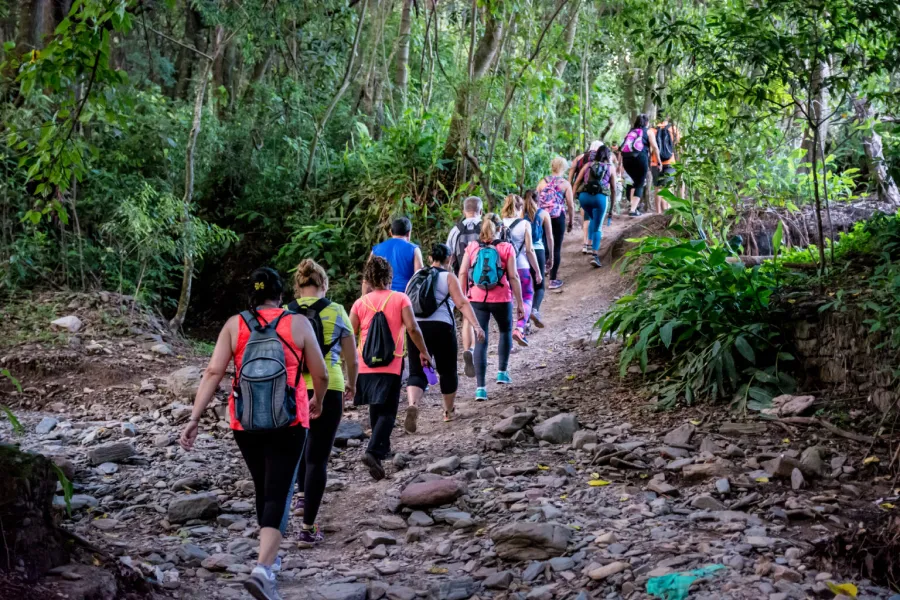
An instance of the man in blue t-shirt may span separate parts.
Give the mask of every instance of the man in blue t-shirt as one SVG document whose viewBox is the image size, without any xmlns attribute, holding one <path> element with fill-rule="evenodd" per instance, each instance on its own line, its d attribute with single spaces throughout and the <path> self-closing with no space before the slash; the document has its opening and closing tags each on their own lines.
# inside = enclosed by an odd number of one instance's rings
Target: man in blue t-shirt
<svg viewBox="0 0 900 600">
<path fill-rule="evenodd" d="M 373 249 L 370 255 L 382 257 L 387 260 L 393 269 L 393 277 L 391 289 L 398 292 L 405 292 L 408 282 L 415 273 L 424 266 L 422 254 L 418 246 L 410 242 L 412 225 L 409 219 L 405 217 L 400 217 L 393 220 L 391 227 L 392 237 L 377 245 Z"/>
</svg>

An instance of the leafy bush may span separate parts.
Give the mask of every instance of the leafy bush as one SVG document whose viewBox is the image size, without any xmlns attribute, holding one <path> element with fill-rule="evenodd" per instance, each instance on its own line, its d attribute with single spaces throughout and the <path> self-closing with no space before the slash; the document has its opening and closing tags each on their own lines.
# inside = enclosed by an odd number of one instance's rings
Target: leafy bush
<svg viewBox="0 0 900 600">
<path fill-rule="evenodd" d="M 644 261 L 638 272 L 635 293 L 622 297 L 597 323 L 602 332 L 622 336 L 624 343 L 620 364 L 622 376 L 635 361 L 644 373 L 652 355 L 668 359 L 668 366 L 662 370 L 653 388 L 660 395 L 660 406 L 671 407 L 681 398 L 689 404 L 702 400 L 731 399 L 737 408 L 763 408 L 775 394 L 792 390 L 795 382 L 782 366 L 794 357 L 784 350 L 784 334 L 774 322 L 770 300 L 777 287 L 777 268 L 747 268 L 740 262 L 728 262 L 729 249 L 700 240 L 681 242 L 668 238 L 644 238 L 626 255 L 625 266 Z"/>
</svg>

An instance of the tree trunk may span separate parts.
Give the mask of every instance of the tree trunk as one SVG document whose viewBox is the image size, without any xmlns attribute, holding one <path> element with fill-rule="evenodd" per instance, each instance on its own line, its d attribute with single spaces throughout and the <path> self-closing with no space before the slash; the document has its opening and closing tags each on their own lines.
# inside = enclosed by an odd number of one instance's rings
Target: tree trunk
<svg viewBox="0 0 900 600">
<path fill-rule="evenodd" d="M 568 63 L 568 57 L 573 51 L 576 34 L 580 8 L 581 6 L 581 0 L 575 0 L 571 6 L 571 15 L 565 33 L 565 56 L 557 61 L 555 68 L 556 78 L 562 78 Z"/>
<path fill-rule="evenodd" d="M 448 137 L 444 151 L 445 158 L 457 161 L 467 149 L 471 115 L 469 97 L 475 84 L 485 73 L 491 64 L 498 49 L 503 36 L 503 21 L 489 12 L 484 31 L 478 42 L 472 59 L 471 80 L 460 85 L 457 90 L 456 99 L 449 129 Z"/>
<path fill-rule="evenodd" d="M 889 203 L 895 206 L 900 206 L 900 193 L 897 186 L 885 165 L 882 140 L 873 125 L 863 134 L 862 140 L 872 184 L 876 189 L 879 200 L 884 203 Z M 864 97 L 851 97 L 853 107 L 858 125 L 862 127 L 872 119 L 874 115 L 868 100 Z"/>
<path fill-rule="evenodd" d="M 807 161 L 813 163 L 813 149 L 817 147 L 818 160 L 823 162 L 825 155 L 825 146 L 829 127 L 828 122 L 828 105 L 829 99 L 828 88 L 824 81 L 830 76 L 830 68 L 827 61 L 821 60 L 818 64 L 811 78 L 810 89 L 813 96 L 812 101 L 808 105 L 812 111 L 810 115 L 806 115 L 806 119 L 810 124 L 805 133 L 801 146 L 807 153 Z M 812 129 L 814 122 L 818 130 L 814 135 Z"/>
<path fill-rule="evenodd" d="M 346 68 L 342 82 L 321 120 L 317 123 L 315 133 L 310 146 L 308 162 L 302 180 L 301 187 L 306 188 L 314 167 L 316 150 L 322 134 L 334 109 L 350 85 L 352 72 L 359 46 L 359 42 L 367 10 L 368 2 L 363 1 L 361 10 L 352 46 L 349 55 Z"/>
<path fill-rule="evenodd" d="M 244 93 L 242 100 L 244 104 L 250 103 L 253 99 L 257 85 L 262 81 L 271 65 L 274 55 L 274 50 L 269 49 L 263 58 L 254 64 L 251 76 Z"/>
<path fill-rule="evenodd" d="M 185 181 L 182 214 L 183 238 L 182 242 L 183 262 L 183 274 L 181 290 L 176 314 L 169 323 L 170 328 L 177 329 L 182 328 L 190 302 L 193 275 L 194 271 L 194 245 L 192 219 L 192 211 L 194 184 L 194 157 L 197 139 L 200 132 L 202 121 L 202 113 L 207 85 L 212 64 L 209 60 L 205 60 L 197 86 L 194 104 L 192 125 L 186 146 L 185 169 Z M 213 61 L 219 55 L 223 33 L 222 26 L 216 28 L 213 52 Z"/>
<path fill-rule="evenodd" d="M 15 40 L 16 44 L 14 55 L 21 61 L 25 55 L 36 49 L 40 49 L 43 30 L 43 16 L 47 0 L 24 0 L 19 3 L 18 27 Z"/>
<path fill-rule="evenodd" d="M 636 84 L 633 70 L 627 62 L 623 60 L 623 85 L 625 105 L 629 115 L 629 128 L 638 116 L 637 108 L 636 89 Z"/>
<path fill-rule="evenodd" d="M 412 21 L 411 14 L 412 0 L 403 0 L 398 41 L 398 48 L 396 60 L 395 85 L 395 91 L 398 96 L 397 100 L 400 104 L 401 110 L 405 110 L 408 90 L 409 68 L 410 38 Z"/>
<path fill-rule="evenodd" d="M 645 73 L 644 90 L 644 100 L 642 113 L 647 115 L 651 122 L 656 118 L 656 110 L 655 95 L 658 76 L 658 67 L 654 66 L 652 58 L 648 62 L 647 69 Z"/>
<path fill-rule="evenodd" d="M 194 53 L 187 48 L 179 47 L 176 63 L 176 81 L 171 95 L 175 98 L 186 98 L 194 64 Z M 198 42 L 201 36 L 202 22 L 199 12 L 193 8 L 190 2 L 186 2 L 185 10 L 184 43 L 193 44 L 195 48 L 202 50 Z"/>
</svg>

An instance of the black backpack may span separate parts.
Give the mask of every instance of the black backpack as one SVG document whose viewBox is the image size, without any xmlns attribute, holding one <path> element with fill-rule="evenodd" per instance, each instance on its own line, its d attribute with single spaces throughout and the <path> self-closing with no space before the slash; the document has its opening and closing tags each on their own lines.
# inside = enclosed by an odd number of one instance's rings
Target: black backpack
<svg viewBox="0 0 900 600">
<path fill-rule="evenodd" d="M 369 306 L 376 311 L 369 325 L 365 343 L 360 352 L 364 362 L 369 367 L 374 368 L 387 366 L 392 362 L 395 356 L 396 345 L 386 317 L 383 311 L 393 292 L 391 292 L 379 309 Z"/>
<path fill-rule="evenodd" d="M 659 149 L 660 160 L 665 161 L 670 160 L 674 154 L 674 140 L 668 124 L 666 126 L 657 128 L 656 137 L 657 145 Z"/>
<path fill-rule="evenodd" d="M 455 225 L 458 233 L 452 259 L 451 266 L 455 273 L 458 273 L 466 249 L 471 242 L 479 240 L 480 232 L 480 223 L 465 224 L 465 218 Z"/>
<path fill-rule="evenodd" d="M 441 305 L 446 304 L 449 298 L 449 293 L 441 302 L 437 302 L 437 288 L 439 277 L 446 270 L 433 267 L 426 267 L 414 274 L 406 289 L 406 294 L 410 299 L 414 313 L 417 318 L 428 318 L 437 312 Z"/>
<path fill-rule="evenodd" d="M 321 298 L 314 303 L 305 308 L 300 306 L 296 299 L 287 306 L 288 311 L 305 316 L 309 321 L 314 332 L 320 349 L 324 358 L 327 360 L 328 354 L 332 349 L 340 341 L 339 337 L 326 345 L 324 338 L 324 327 L 320 315 L 321 311 L 331 304 L 331 301 L 325 298 Z M 306 364 L 304 360 L 302 372 L 309 373 Z"/>
<path fill-rule="evenodd" d="M 610 171 L 609 164 L 596 161 L 590 165 L 586 174 L 587 181 L 584 186 L 583 191 L 591 195 L 603 194 L 609 196 L 610 192 Z"/>
<path fill-rule="evenodd" d="M 514 248 L 516 252 L 515 255 L 518 256 L 524 248 L 525 244 L 525 240 L 523 236 L 523 241 L 520 247 L 516 247 L 512 235 L 513 230 L 525 219 L 521 218 L 515 218 L 509 226 L 503 226 L 501 232 L 500 240 L 511 244 Z"/>
</svg>

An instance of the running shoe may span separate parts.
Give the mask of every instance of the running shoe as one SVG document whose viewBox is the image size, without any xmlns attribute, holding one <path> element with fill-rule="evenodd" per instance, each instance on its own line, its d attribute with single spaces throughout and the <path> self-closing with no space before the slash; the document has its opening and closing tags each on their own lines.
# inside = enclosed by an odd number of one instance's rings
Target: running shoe
<svg viewBox="0 0 900 600">
<path fill-rule="evenodd" d="M 474 355 L 472 349 L 466 349 L 463 354 L 464 362 L 464 371 L 466 376 L 473 379 L 476 375 L 474 363 Z"/>
<path fill-rule="evenodd" d="M 532 310 L 530 317 L 530 319 L 538 328 L 542 328 L 545 326 L 541 315 L 539 310 Z"/>
<path fill-rule="evenodd" d="M 277 592 L 274 574 L 271 570 L 261 566 L 257 566 L 253 570 L 249 578 L 244 583 L 245 589 L 257 600 L 282 600 L 282 596 Z"/>
<path fill-rule="evenodd" d="M 627 213 L 632 217 L 637 217 L 642 215 L 641 211 L 638 210 Z"/>
<path fill-rule="evenodd" d="M 548 289 L 553 290 L 559 289 L 563 286 L 563 282 L 560 280 L 551 280 L 548 285 Z"/>
<path fill-rule="evenodd" d="M 602 267 L 602 264 L 598 255 L 594 255 L 591 261 L 590 262 L 591 266 L 598 268 Z"/>
<path fill-rule="evenodd" d="M 316 524 L 310 529 L 301 529 L 297 539 L 298 545 L 301 548 L 311 548 L 324 540 L 324 533 L 323 535 Z"/>
<path fill-rule="evenodd" d="M 270 569 L 273 573 L 277 573 L 281 571 L 282 565 L 282 557 L 280 556 L 276 556 L 276 558 L 273 564 L 270 568 Z"/>
<path fill-rule="evenodd" d="M 377 481 L 384 479 L 386 475 L 385 469 L 382 465 L 380 460 L 370 453 L 366 452 L 361 460 L 362 463 L 367 467 L 372 478 Z"/>
<path fill-rule="evenodd" d="M 404 425 L 406 432 L 412 434 L 416 432 L 417 428 L 417 424 L 418 408 L 415 406 L 408 406 L 406 411 Z"/>
<path fill-rule="evenodd" d="M 487 391 L 485 387 L 477 387 L 475 394 L 475 399 L 478 401 L 486 401 L 488 398 Z"/>
<path fill-rule="evenodd" d="M 499 371 L 497 374 L 497 383 L 502 384 L 511 384 L 512 382 L 510 377 L 507 371 Z"/>
<path fill-rule="evenodd" d="M 584 244 L 582 247 L 581 253 L 584 254 L 589 254 L 591 251 L 591 246 L 588 244 Z"/>
<path fill-rule="evenodd" d="M 304 516 L 305 506 L 305 497 L 299 494 L 294 496 L 293 508 L 292 511 L 294 515 L 300 516 Z"/>
<path fill-rule="evenodd" d="M 445 410 L 443 412 L 443 420 L 445 423 L 453 421 L 455 418 L 455 412 L 456 414 L 455 407 L 449 411 Z"/>
<path fill-rule="evenodd" d="M 529 344 L 523 332 L 517 327 L 513 332 L 512 336 L 514 340 L 519 345 L 527 348 Z"/>
</svg>

